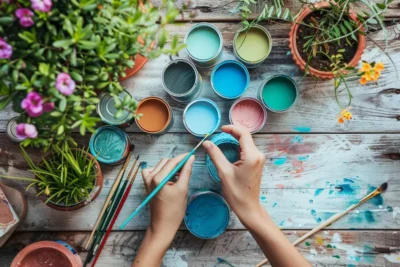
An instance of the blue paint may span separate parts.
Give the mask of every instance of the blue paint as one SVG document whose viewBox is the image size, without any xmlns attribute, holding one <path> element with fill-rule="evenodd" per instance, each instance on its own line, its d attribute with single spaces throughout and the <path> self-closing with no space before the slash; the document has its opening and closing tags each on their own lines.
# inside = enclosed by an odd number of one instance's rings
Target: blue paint
<svg viewBox="0 0 400 267">
<path fill-rule="evenodd" d="M 285 157 L 281 157 L 283 158 L 277 158 L 271 159 L 276 166 L 280 166 L 284 164 L 287 160 L 287 158 Z"/>
<path fill-rule="evenodd" d="M 292 128 L 296 131 L 301 132 L 302 132 L 306 133 L 311 131 L 311 127 L 305 126 L 299 126 L 297 127 Z"/>
<path fill-rule="evenodd" d="M 323 221 L 322 220 L 321 218 L 317 218 L 317 220 L 315 220 L 319 223 Z"/>
<path fill-rule="evenodd" d="M 221 41 L 219 35 L 217 31 L 211 27 L 207 25 L 202 25 L 199 27 L 195 28 L 188 34 L 186 42 L 187 50 L 193 57 L 197 59 L 204 60 L 211 59 L 217 55 L 221 45 Z"/>
<path fill-rule="evenodd" d="M 313 208 L 311 211 L 311 215 L 316 215 L 316 212 Z"/>
<path fill-rule="evenodd" d="M 284 221 L 281 221 L 279 224 L 280 228 L 281 227 L 284 225 Z"/>
<path fill-rule="evenodd" d="M 275 202 L 272 207 L 278 206 L 277 205 L 277 203 Z"/>
<path fill-rule="evenodd" d="M 329 190 L 329 194 L 332 194 L 334 191 L 335 190 Z"/>
<path fill-rule="evenodd" d="M 299 143 L 303 142 L 303 137 L 298 135 L 296 135 L 292 140 L 291 142 L 294 143 Z"/>
<path fill-rule="evenodd" d="M 316 189 L 314 195 L 315 196 L 317 196 L 321 194 L 324 190 L 323 188 L 318 188 L 320 189 Z"/>
<path fill-rule="evenodd" d="M 248 86 L 250 80 L 250 76 L 246 67 L 238 61 L 229 60 L 222 62 L 215 67 L 211 74 L 211 83 L 213 88 L 217 94 L 224 98 L 230 99 L 234 99 L 240 97 L 246 90 Z"/>
<path fill-rule="evenodd" d="M 377 206 L 382 205 L 383 205 L 384 201 L 382 195 L 380 194 L 376 196 L 370 200 L 371 203 Z M 368 193 L 369 193 L 375 190 L 376 188 L 376 187 L 369 185 L 368 188 Z"/>
<path fill-rule="evenodd" d="M 197 195 L 189 202 L 184 219 L 186 226 L 191 233 L 196 236 L 200 238 L 207 239 L 216 238 L 224 232 L 228 225 L 230 217 L 229 209 L 226 203 L 223 198 L 219 195 L 211 192 L 201 193 Z"/>
<path fill-rule="evenodd" d="M 309 203 L 312 204 L 313 202 L 312 198 L 311 200 L 310 198 Z"/>
<path fill-rule="evenodd" d="M 148 165 L 147 162 L 143 161 L 142 163 L 141 161 L 141 168 L 142 170 L 147 168 Z"/>
<path fill-rule="evenodd" d="M 368 223 L 374 223 L 375 221 L 375 219 L 373 213 L 370 211 L 366 211 L 364 212 L 365 214 L 365 218 Z"/>
<path fill-rule="evenodd" d="M 353 179 L 351 178 L 343 178 L 343 181 L 347 183 L 355 183 Z"/>
<path fill-rule="evenodd" d="M 194 135 L 199 137 L 203 137 L 208 133 L 215 131 L 219 126 L 221 120 L 221 116 L 219 108 L 214 102 L 208 99 L 199 99 L 192 102 L 185 108 L 184 115 L 184 123 L 187 129 Z"/>
<path fill-rule="evenodd" d="M 298 159 L 300 161 L 305 161 L 309 159 L 309 155 L 305 155 L 307 156 L 299 156 Z"/>
<path fill-rule="evenodd" d="M 360 214 L 355 214 L 357 215 L 351 215 L 348 219 L 347 221 L 351 224 L 359 224 L 363 222 L 363 219 L 358 215 Z"/>
<path fill-rule="evenodd" d="M 259 198 L 263 201 L 267 200 L 266 199 L 266 196 L 262 196 Z"/>
<path fill-rule="evenodd" d="M 391 206 L 387 206 L 387 211 L 389 212 L 393 212 L 393 208 Z"/>
</svg>

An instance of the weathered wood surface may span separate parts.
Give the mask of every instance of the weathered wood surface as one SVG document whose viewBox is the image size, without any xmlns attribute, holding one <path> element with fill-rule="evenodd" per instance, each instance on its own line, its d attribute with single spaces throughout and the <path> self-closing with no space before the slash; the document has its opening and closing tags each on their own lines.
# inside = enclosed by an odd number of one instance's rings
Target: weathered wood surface
<svg viewBox="0 0 400 267">
<path fill-rule="evenodd" d="M 364 205 L 359 209 L 333 225 L 334 229 L 400 229 L 400 214 L 396 216 L 400 206 L 400 185 L 398 152 L 400 141 L 400 134 L 315 134 L 281 135 L 259 134 L 254 137 L 258 148 L 265 154 L 267 159 L 262 180 L 260 201 L 270 213 L 274 221 L 284 229 L 307 229 L 315 227 L 319 222 L 344 209 L 376 186 L 388 180 L 389 186 L 382 199 Z M 92 228 L 119 168 L 102 165 L 106 183 L 98 198 L 88 206 L 73 212 L 61 212 L 49 208 L 36 198 L 33 190 L 28 192 L 29 209 L 26 219 L 19 227 L 18 231 L 86 231 Z M 135 155 L 141 155 L 141 159 L 151 165 L 155 165 L 161 157 L 170 157 L 190 150 L 199 140 L 187 134 L 167 134 L 158 137 L 134 133 L 131 137 L 136 145 Z M 19 152 L 16 144 L 8 142 L 0 144 L 1 157 L 0 168 L 2 174 L 14 176 L 29 175 L 26 164 Z M 205 152 L 201 148 L 197 154 L 190 186 L 190 194 L 199 189 L 210 189 L 219 190 L 219 185 L 212 180 L 205 165 Z M 145 191 L 141 177 L 138 177 L 114 229 L 116 229 L 140 203 L 145 198 Z M 149 220 L 149 212 L 146 207 L 127 227 L 127 231 L 145 229 Z M 244 229 L 236 216 L 232 214 L 229 229 Z M 41 155 L 30 150 L 36 161 L 41 160 Z M 78 138 L 80 144 L 87 144 L 89 138 Z M 345 189 L 341 193 L 339 186 Z M 349 185 L 353 190 L 346 189 Z M 1 133 L 0 138 L 5 136 Z"/>
<path fill-rule="evenodd" d="M 301 253 L 315 266 L 383 266 L 390 267 L 399 266 L 400 260 L 400 254 L 381 253 L 377 254 L 363 254 L 375 247 L 400 247 L 400 232 L 392 231 L 323 231 L 310 238 L 298 246 Z M 165 256 L 162 267 L 179 267 L 228 266 L 224 264 L 218 264 L 217 258 L 222 258 L 237 267 L 253 266 L 264 258 L 262 253 L 255 241 L 247 231 L 227 231 L 219 238 L 212 240 L 202 240 L 195 237 L 186 231 L 179 231 Z M 110 236 L 96 266 L 114 266 L 127 267 L 131 265 L 144 236 L 144 231 L 134 232 L 129 231 L 125 232 L 113 232 Z M 88 232 L 71 232 L 31 233 L 16 233 L 6 247 L 0 251 L 0 262 L 8 266 L 17 252 L 30 243 L 42 240 L 65 240 L 77 248 L 81 257 L 85 259 L 86 253 L 81 250 L 83 245 L 89 234 Z M 284 231 L 285 235 L 292 241 L 305 233 L 304 231 Z"/>
</svg>

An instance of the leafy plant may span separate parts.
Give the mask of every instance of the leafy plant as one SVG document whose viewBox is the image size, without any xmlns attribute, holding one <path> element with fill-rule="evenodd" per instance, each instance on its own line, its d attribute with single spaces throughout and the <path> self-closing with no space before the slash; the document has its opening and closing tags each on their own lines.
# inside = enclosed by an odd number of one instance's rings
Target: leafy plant
<svg viewBox="0 0 400 267">
<path fill-rule="evenodd" d="M 118 78 L 125 76 L 125 69 L 133 67 L 136 54 L 140 54 L 151 59 L 163 54 L 176 55 L 184 46 L 178 42 L 178 35 L 170 38 L 165 26 L 173 21 L 180 12 L 174 5 L 173 0 L 163 0 L 160 7 L 153 7 L 150 1 L 132 0 L 51 0 L 44 2 L 36 0 L 2 0 L 0 4 L 0 111 L 11 103 L 13 110 L 21 114 L 18 120 L 20 124 L 17 134 L 23 141 L 22 146 L 44 147 L 46 151 L 52 149 L 59 151 L 66 141 L 72 146 L 77 145 L 71 135 L 72 129 L 78 129 L 83 136 L 87 131 L 93 132 L 99 119 L 95 113 L 96 105 L 99 101 L 98 95 L 102 90 L 109 93 L 115 98 L 120 115 L 124 109 L 135 114 L 137 102 L 132 98 L 126 98 L 122 101 L 116 96 L 123 90 Z M 152 42 L 156 42 L 155 46 L 151 49 Z M 143 42 L 137 41 L 140 36 Z"/>
</svg>

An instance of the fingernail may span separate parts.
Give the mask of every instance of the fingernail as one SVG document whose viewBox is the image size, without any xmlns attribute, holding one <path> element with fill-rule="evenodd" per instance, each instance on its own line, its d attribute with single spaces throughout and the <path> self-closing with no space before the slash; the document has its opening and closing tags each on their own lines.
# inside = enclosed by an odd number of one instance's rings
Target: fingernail
<svg viewBox="0 0 400 267">
<path fill-rule="evenodd" d="M 210 141 L 205 141 L 203 144 L 205 148 L 211 149 L 212 147 L 212 142 Z"/>
<path fill-rule="evenodd" d="M 147 166 L 147 162 L 143 161 L 145 162 L 141 162 L 141 168 L 142 170 L 147 168 L 148 164 Z"/>
<path fill-rule="evenodd" d="M 193 163 L 195 160 L 195 155 L 192 155 L 190 158 L 190 159 Z"/>
</svg>

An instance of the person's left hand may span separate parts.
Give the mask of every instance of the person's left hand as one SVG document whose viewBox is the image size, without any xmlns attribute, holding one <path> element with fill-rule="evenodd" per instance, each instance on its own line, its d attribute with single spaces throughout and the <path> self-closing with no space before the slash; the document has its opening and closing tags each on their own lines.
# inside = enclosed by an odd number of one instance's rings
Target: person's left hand
<svg viewBox="0 0 400 267">
<path fill-rule="evenodd" d="M 178 179 L 175 183 L 169 181 L 150 202 L 150 208 L 151 220 L 149 228 L 151 234 L 168 242 L 171 242 L 181 223 L 185 215 L 187 203 L 188 191 L 189 182 L 195 157 L 191 156 L 184 166 L 180 171 Z M 187 154 L 182 154 L 172 159 L 162 159 L 155 167 L 142 170 L 142 176 L 145 184 L 146 190 L 148 194 L 164 179 Z"/>
</svg>

